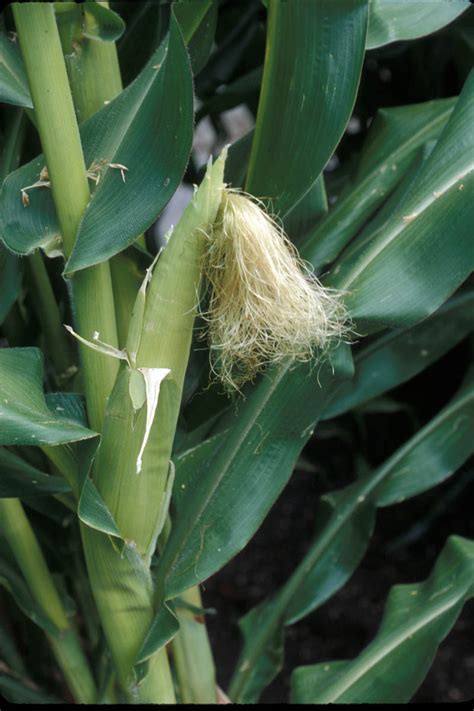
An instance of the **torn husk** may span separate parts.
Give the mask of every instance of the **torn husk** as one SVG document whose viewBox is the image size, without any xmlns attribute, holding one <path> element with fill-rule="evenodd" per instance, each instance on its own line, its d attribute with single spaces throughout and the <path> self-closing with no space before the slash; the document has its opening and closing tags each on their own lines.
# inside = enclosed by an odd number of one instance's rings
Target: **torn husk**
<svg viewBox="0 0 474 711">
<path fill-rule="evenodd" d="M 282 229 L 265 211 L 260 203 L 243 193 L 227 189 L 224 193 L 218 215 L 208 241 L 202 269 L 211 288 L 207 310 L 203 315 L 206 321 L 212 369 L 228 388 L 234 388 L 251 379 L 266 366 L 290 357 L 303 362 L 326 351 L 330 343 L 347 333 L 347 315 L 339 292 L 323 287 L 307 265 L 300 259 L 295 248 L 285 235 Z"/>
</svg>

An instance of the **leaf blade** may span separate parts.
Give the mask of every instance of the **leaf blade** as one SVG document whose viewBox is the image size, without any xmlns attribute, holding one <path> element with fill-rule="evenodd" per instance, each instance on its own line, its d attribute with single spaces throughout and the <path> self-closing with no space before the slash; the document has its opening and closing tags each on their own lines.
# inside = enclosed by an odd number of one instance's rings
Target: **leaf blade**
<svg viewBox="0 0 474 711">
<path fill-rule="evenodd" d="M 22 107 L 33 109 L 32 99 L 29 92 L 28 83 L 17 41 L 8 38 L 5 32 L 0 32 L 0 101 Z"/>
<path fill-rule="evenodd" d="M 16 445 L 23 444 L 40 446 L 40 444 L 57 445 L 97 437 L 96 433 L 75 421 L 59 416 L 48 408 L 44 397 L 42 385 L 43 369 L 43 358 L 41 352 L 34 348 L 10 348 L 0 350 L 0 415 L 2 426 L 0 433 L 0 445 Z"/>
<path fill-rule="evenodd" d="M 317 513 L 317 526 L 313 543 L 283 587 L 272 599 L 265 601 L 248 613 L 240 622 L 245 641 L 230 689 L 232 699 L 236 702 L 255 702 L 266 684 L 272 680 L 283 663 L 282 631 L 284 626 L 294 624 L 318 608 L 350 578 L 369 546 L 377 507 L 389 505 L 418 494 L 445 480 L 471 455 L 474 446 L 470 434 L 474 425 L 473 386 L 469 378 L 454 399 L 430 422 L 376 470 L 365 475 L 353 484 L 323 497 Z M 437 457 L 440 440 L 445 445 Z"/>
<path fill-rule="evenodd" d="M 421 584 L 395 586 L 390 592 L 381 626 L 374 641 L 353 661 L 320 664 L 313 667 L 301 667 L 294 672 L 292 683 L 292 699 L 298 703 L 403 703 L 409 700 L 427 673 L 438 646 L 452 627 L 461 611 L 463 604 L 473 595 L 474 571 L 474 542 L 452 535 L 443 549 L 429 578 Z"/>
<path fill-rule="evenodd" d="M 338 416 L 383 394 L 413 377 L 444 355 L 473 330 L 472 317 L 472 309 L 474 305 L 474 291 L 465 291 L 456 295 L 431 316 L 410 329 L 391 330 L 359 350 L 354 356 L 355 376 L 350 382 L 342 384 L 321 419 L 328 419 Z"/>
<path fill-rule="evenodd" d="M 472 203 L 474 168 L 474 72 L 471 72 L 449 120 L 435 147 L 423 165 L 416 182 L 416 187 L 407 200 L 395 209 L 391 218 L 369 243 L 356 241 L 336 263 L 329 275 L 328 282 L 333 286 L 351 291 L 346 302 L 355 320 L 365 329 L 378 329 L 381 325 L 408 326 L 429 315 L 462 283 L 474 267 L 474 246 L 471 239 L 470 226 L 473 220 Z M 458 238 L 455 243 L 448 238 L 454 231 Z"/>
<path fill-rule="evenodd" d="M 192 132 L 192 79 L 187 55 L 177 23 L 172 19 L 170 32 L 135 81 L 115 99 L 81 125 L 80 130 L 86 165 L 100 164 L 97 174 L 101 176 L 81 221 L 74 248 L 66 267 L 67 272 L 85 268 L 104 261 L 133 243 L 140 233 L 147 229 L 171 197 L 182 178 L 191 148 Z M 35 183 L 45 163 L 42 155 L 8 176 L 3 186 L 0 200 L 2 207 L 2 240 L 16 254 L 28 254 L 40 247 L 46 250 L 60 247 L 61 237 L 50 190 L 46 187 L 28 190 L 29 204 L 26 208 L 21 201 L 22 189 Z"/>
<path fill-rule="evenodd" d="M 326 217 L 306 239 L 303 247 L 304 257 L 312 262 L 318 268 L 334 260 L 344 247 L 356 234 L 367 218 L 393 189 L 413 159 L 419 147 L 428 141 L 438 137 L 453 110 L 456 99 L 444 99 L 414 105 L 380 109 L 371 127 L 354 176 L 353 183 L 339 198 Z"/>
<path fill-rule="evenodd" d="M 261 381 L 258 387 L 251 391 L 245 404 L 245 410 L 236 418 L 222 444 L 209 457 L 206 449 L 201 464 L 194 459 L 177 461 L 174 507 L 177 511 L 167 545 L 161 557 L 157 573 L 159 584 L 166 584 L 167 597 L 174 596 L 209 576 L 240 550 L 251 537 L 290 476 L 298 454 L 311 434 L 326 400 L 338 380 L 352 373 L 352 360 L 343 343 L 333 356 L 335 362 L 325 364 L 320 373 L 321 387 L 315 373 L 311 376 L 311 366 L 302 363 L 292 370 L 292 362 L 286 363 Z M 230 425 L 224 418 L 219 425 L 224 429 Z"/>
<path fill-rule="evenodd" d="M 453 3 L 444 3 L 437 5 L 435 13 L 427 2 L 412 1 L 405 6 L 402 13 L 397 4 L 386 0 L 372 0 L 370 7 L 369 26 L 366 45 L 366 49 L 373 49 L 397 41 L 415 39 L 435 32 L 453 21 L 470 7 L 468 0 L 459 0 Z"/>
<path fill-rule="evenodd" d="M 269 7 L 267 53 L 254 137 L 245 189 L 260 198 L 271 199 L 273 211 L 283 217 L 304 195 L 318 177 L 338 142 L 349 119 L 355 99 L 363 60 L 368 13 L 367 1 L 363 0 L 342 0 L 335 5 L 331 0 L 323 0 L 317 3 L 305 0 L 292 4 L 275 0 Z M 310 133 L 307 129 L 309 124 L 314 128 Z M 288 174 L 293 177 L 288 183 Z"/>
</svg>

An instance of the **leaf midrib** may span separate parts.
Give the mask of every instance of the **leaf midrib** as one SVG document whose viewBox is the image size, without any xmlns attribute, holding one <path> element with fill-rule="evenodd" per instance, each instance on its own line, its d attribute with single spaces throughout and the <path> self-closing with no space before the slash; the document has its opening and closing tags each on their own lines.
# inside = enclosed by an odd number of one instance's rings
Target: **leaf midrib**
<svg viewBox="0 0 474 711">
<path fill-rule="evenodd" d="M 328 703 L 334 703 L 345 693 L 377 665 L 411 637 L 456 605 L 465 596 L 467 591 L 465 589 L 462 593 L 451 597 L 446 603 L 435 608 L 434 612 L 423 615 L 418 623 L 405 625 L 398 634 L 395 634 L 392 642 L 384 646 L 378 653 L 370 655 L 366 653 L 369 658 L 364 664 L 363 657 L 361 657 L 361 661 L 354 664 L 346 680 L 337 681 L 325 691 L 325 695 L 319 698 L 317 702 Z M 328 692 L 332 695 L 327 696 Z"/>
<path fill-rule="evenodd" d="M 344 213 L 347 209 L 346 204 L 351 202 L 359 193 L 366 194 L 367 188 L 380 173 L 381 168 L 386 164 L 399 161 L 408 156 L 413 149 L 421 145 L 420 137 L 434 129 L 438 124 L 443 123 L 452 112 L 454 107 L 450 106 L 429 122 L 425 124 L 418 132 L 414 134 L 401 145 L 388 155 L 364 178 L 353 187 L 348 194 L 337 203 L 332 211 L 329 212 L 327 217 L 321 225 L 320 230 L 336 219 L 340 212 Z"/>
<path fill-rule="evenodd" d="M 169 36 L 160 69 L 154 70 L 149 79 L 143 86 L 142 91 L 138 93 L 131 112 L 127 116 L 126 121 L 119 127 L 115 126 L 113 135 L 116 139 L 111 146 L 111 151 L 113 155 L 109 157 L 109 161 L 114 161 L 126 138 L 132 124 L 135 120 L 137 115 L 141 110 L 155 82 L 164 81 L 164 76 L 167 70 L 167 62 L 169 51 Z M 105 178 L 110 169 L 106 166 L 101 180 L 96 190 L 92 193 L 91 198 L 83 215 L 80 223 L 73 252 L 71 254 L 69 261 L 72 261 L 75 255 L 78 242 L 85 222 L 94 204 L 94 198 L 101 193 L 104 188 Z M 151 69 L 153 58 L 160 51 L 161 47 L 156 50 L 144 71 Z M 120 94 L 117 99 L 123 98 L 125 92 Z M 67 272 L 68 265 L 66 265 L 65 270 Z M 92 122 L 95 117 L 91 117 Z M 129 87 L 132 89 L 133 85 Z"/>
<path fill-rule="evenodd" d="M 405 223 L 402 218 L 402 213 L 398 207 L 390 219 L 392 223 L 390 230 L 382 226 L 380 234 L 384 233 L 384 239 L 377 242 L 372 243 L 372 247 L 356 265 L 351 270 L 344 280 L 337 284 L 338 288 L 345 289 L 350 286 L 367 267 L 387 248 L 391 245 L 398 235 L 408 228 L 412 227 L 412 222 Z M 460 175 L 454 175 L 442 186 L 441 195 L 432 190 L 422 195 L 418 196 L 419 202 L 410 204 L 410 208 L 416 207 L 416 216 L 415 223 L 423 219 L 426 214 L 439 198 L 444 196 L 454 188 L 461 179 Z M 466 179 L 474 170 L 474 161 L 471 165 L 467 166 L 461 178 Z M 426 163 L 424 169 L 432 169 L 431 163 Z"/>
<path fill-rule="evenodd" d="M 168 576 L 172 573 L 175 564 L 186 543 L 194 532 L 192 523 L 200 520 L 212 499 L 214 494 L 235 458 L 238 454 L 243 443 L 277 388 L 289 369 L 293 362 L 291 361 L 281 367 L 278 376 L 271 381 L 266 394 L 262 401 L 254 417 L 252 417 L 243 429 L 232 448 L 231 449 L 222 463 L 218 454 L 217 461 L 220 465 L 215 467 L 217 474 L 210 488 L 206 490 L 204 495 L 193 513 L 193 521 L 187 520 L 184 537 L 178 538 L 178 542 L 175 546 L 176 551 L 164 570 L 161 574 L 161 580 L 164 576 Z"/>
</svg>

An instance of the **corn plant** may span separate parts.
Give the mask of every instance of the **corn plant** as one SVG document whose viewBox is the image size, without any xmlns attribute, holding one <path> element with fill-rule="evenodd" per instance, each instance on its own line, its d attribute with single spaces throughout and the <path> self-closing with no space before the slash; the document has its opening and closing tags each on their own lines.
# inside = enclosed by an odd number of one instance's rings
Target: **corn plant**
<svg viewBox="0 0 474 711">
<path fill-rule="evenodd" d="M 241 619 L 242 647 L 229 688 L 219 689 L 200 586 L 248 544 L 289 480 L 301 452 L 319 425 L 372 402 L 418 374 L 469 336 L 472 329 L 473 285 L 474 75 L 467 76 L 459 96 L 379 110 L 356 161 L 336 189 L 337 201 L 328 208 L 325 166 L 336 151 L 353 112 L 365 55 L 396 40 L 414 41 L 468 15 L 467 2 L 409 3 L 402 9 L 385 0 L 273 0 L 236 4 L 206 0 L 162 2 L 13 3 L 5 9 L 0 28 L 0 97 L 2 104 L 0 227 L 0 320 L 3 338 L 0 353 L 0 685 L 7 700 L 29 703 L 205 703 L 256 702 L 283 666 L 285 629 L 318 609 L 348 581 L 369 547 L 377 511 L 436 487 L 459 469 L 473 451 L 474 384 L 470 368 L 453 398 L 377 468 L 365 466 L 356 478 L 322 498 L 316 511 L 314 540 L 282 587 Z M 438 648 L 474 591 L 474 542 L 451 535 L 426 581 L 392 588 L 378 634 L 355 659 L 312 664 L 293 670 L 291 698 L 296 703 L 408 702 L 426 675 Z M 200 167 L 192 158 L 194 115 L 214 117 L 243 100 L 255 114 L 255 128 Z M 197 183 L 191 201 L 158 250 L 148 232 L 183 181 Z M 264 37 L 266 55 L 250 66 L 240 61 Z"/>
</svg>

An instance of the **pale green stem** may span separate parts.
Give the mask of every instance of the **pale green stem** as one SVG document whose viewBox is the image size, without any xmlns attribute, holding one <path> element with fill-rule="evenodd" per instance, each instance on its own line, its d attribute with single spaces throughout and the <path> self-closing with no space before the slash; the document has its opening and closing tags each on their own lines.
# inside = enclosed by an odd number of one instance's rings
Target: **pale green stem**
<svg viewBox="0 0 474 711">
<path fill-rule="evenodd" d="M 29 587 L 31 594 L 41 609 L 58 629 L 58 635 L 48 634 L 47 636 L 70 689 L 76 701 L 80 703 L 94 703 L 97 693 L 94 680 L 76 634 L 67 617 L 57 590 L 32 528 L 18 499 L 0 499 L 0 527 L 15 557 L 17 563 Z"/>
<path fill-rule="evenodd" d="M 13 4 L 13 12 L 35 112 L 36 120 L 51 183 L 51 187 L 66 256 L 71 253 L 81 218 L 90 198 L 89 188 L 80 137 L 52 3 L 40 3 Z M 77 330 L 88 340 L 98 331 L 103 340 L 113 345 L 118 344 L 109 264 L 105 263 L 74 274 L 72 283 Z M 116 361 L 82 346 L 81 353 L 86 399 L 91 426 L 100 431 L 108 397 L 113 386 L 117 369 Z"/>
<path fill-rule="evenodd" d="M 115 42 L 105 42 L 90 40 L 84 37 L 71 41 L 72 34 L 67 25 L 66 16 L 59 28 L 74 105 L 79 123 L 85 121 L 121 93 L 123 87 Z M 126 267 L 127 258 L 120 254 L 112 258 L 109 263 L 112 278 L 117 326 L 120 348 L 125 344 L 129 322 L 137 290 L 136 280 Z M 144 238 L 142 234 L 137 240 L 144 246 Z M 108 7 L 108 2 L 102 2 L 104 6 Z"/>
<path fill-rule="evenodd" d="M 65 255 L 71 254 L 80 221 L 90 199 L 89 187 L 78 128 L 52 3 L 26 3 L 13 5 L 15 22 L 33 101 L 36 119 L 51 183 L 52 192 L 62 236 Z M 113 296 L 109 265 L 105 263 L 78 273 L 72 279 L 73 305 L 79 334 L 91 340 L 95 332 L 99 332 L 103 340 L 117 346 L 117 337 Z M 90 423 L 93 428 L 100 431 L 105 413 L 108 397 L 113 386 L 118 364 L 113 360 L 86 348 L 81 348 L 85 392 Z M 83 534 L 88 535 L 89 531 L 83 528 Z"/>
<path fill-rule="evenodd" d="M 216 683 L 213 657 L 205 623 L 205 617 L 184 609 L 179 611 L 178 615 L 181 626 L 179 631 L 172 642 L 173 655 L 180 691 L 181 703 L 207 704 L 215 704 L 217 700 L 216 695 Z M 198 587 L 194 587 L 180 596 L 187 603 L 197 608 L 202 608 L 202 602 Z"/>
<path fill-rule="evenodd" d="M 107 536 L 84 526 L 81 530 L 89 575 L 100 618 L 104 628 L 120 682 L 131 703 L 175 703 L 175 695 L 168 662 L 165 649 L 153 656 L 149 661 L 148 673 L 140 685 L 135 685 L 133 677 L 133 668 L 146 634 L 150 628 L 154 618 L 154 611 L 149 583 L 137 573 L 137 569 L 125 555 L 121 555 Z"/>
<path fill-rule="evenodd" d="M 110 649 L 114 658 L 120 680 L 131 701 L 171 703 L 175 702 L 174 691 L 166 650 L 161 650 L 150 662 L 150 668 L 144 681 L 138 686 L 133 686 L 132 668 L 144 638 L 153 621 L 154 614 L 151 591 L 147 590 L 129 562 L 120 557 L 116 550 L 104 536 L 82 526 L 82 536 L 91 583 Z M 68 26 L 63 24 L 62 36 L 74 104 L 79 120 L 86 120 L 121 92 L 122 85 L 115 43 L 93 41 L 83 38 L 68 45 Z M 138 288 L 136 277 L 123 267 L 126 258 L 118 254 L 110 263 L 116 297 L 120 308 L 116 310 L 118 331 L 121 335 L 121 346 L 125 341 L 133 305 Z M 114 467 L 106 472 L 114 488 L 120 487 L 120 480 Z M 107 434 L 104 430 L 104 436 L 107 442 Z M 128 504 L 133 507 L 133 499 Z"/>
<path fill-rule="evenodd" d="M 114 99 L 122 90 L 122 84 L 118 59 L 115 43 L 98 41 L 82 38 L 68 48 L 63 40 L 63 47 L 73 100 L 79 123 L 83 122 L 102 108 L 107 103 Z M 107 7 L 108 3 L 103 2 L 99 3 Z"/>
<path fill-rule="evenodd" d="M 76 273 L 72 280 L 72 289 L 75 319 L 78 332 L 89 341 L 94 340 L 94 334 L 99 333 L 101 340 L 118 348 L 118 341 L 112 285 L 109 264 L 103 263 Z M 105 355 L 100 354 L 86 346 L 80 346 L 85 397 L 90 425 L 97 432 L 101 431 L 109 396 L 112 390 L 118 370 L 118 364 L 116 360 Z"/>
<path fill-rule="evenodd" d="M 114 256 L 111 260 L 111 272 L 115 303 L 118 335 L 119 339 L 119 347 L 124 348 L 126 344 L 131 316 L 138 290 L 141 284 L 140 276 L 138 270 L 131 257 L 122 253 Z"/>
<path fill-rule="evenodd" d="M 13 4 L 13 12 L 35 112 L 38 128 L 51 182 L 52 191 L 66 255 L 71 253 L 80 220 L 90 198 L 89 189 L 80 138 L 54 14 L 54 7 L 50 3 L 35 3 Z"/>
</svg>

